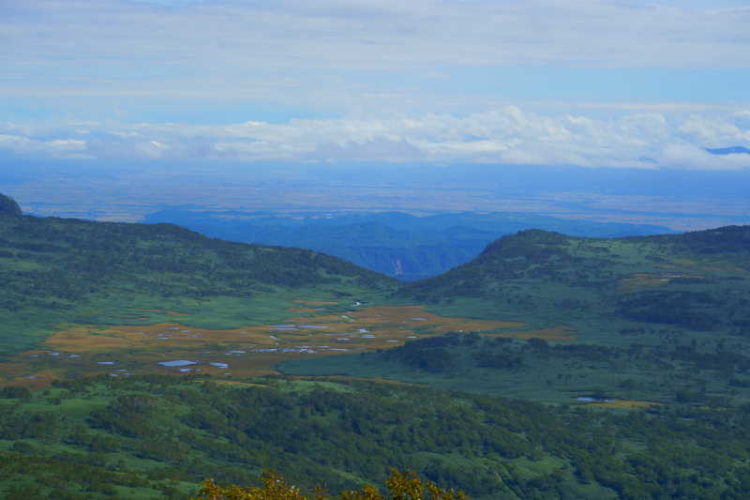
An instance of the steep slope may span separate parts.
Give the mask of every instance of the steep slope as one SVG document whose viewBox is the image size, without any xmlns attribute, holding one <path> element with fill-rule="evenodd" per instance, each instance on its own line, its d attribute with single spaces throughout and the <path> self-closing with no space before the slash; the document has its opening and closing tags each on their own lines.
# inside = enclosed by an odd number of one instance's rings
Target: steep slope
<svg viewBox="0 0 750 500">
<path fill-rule="evenodd" d="M 313 298 L 353 297 L 390 290 L 393 286 L 392 280 L 339 259 L 307 250 L 231 243 L 209 238 L 177 226 L 165 224 L 149 225 L 91 222 L 79 220 L 22 216 L 2 214 L 0 220 L 0 317 L 0 349 L 15 345 L 28 346 L 29 335 L 49 330 L 55 324 L 67 321 L 79 323 L 111 323 L 135 311 L 190 307 L 208 322 L 235 324 L 232 315 L 250 322 L 260 314 L 252 309 L 253 300 L 282 292 L 304 294 L 307 289 Z M 272 303 L 265 308 L 283 310 L 284 301 Z M 270 313 L 269 318 L 282 319 Z"/>
<path fill-rule="evenodd" d="M 406 285 L 400 293 L 417 300 L 443 304 L 465 299 L 479 300 L 491 304 L 486 313 L 531 316 L 568 321 L 578 318 L 618 318 L 675 325 L 696 330 L 726 330 L 736 333 L 750 332 L 750 234 L 750 226 L 730 226 L 711 230 L 684 234 L 610 239 L 569 237 L 561 234 L 535 230 L 525 231 L 500 239 L 489 245 L 479 257 L 438 277 Z"/>
</svg>

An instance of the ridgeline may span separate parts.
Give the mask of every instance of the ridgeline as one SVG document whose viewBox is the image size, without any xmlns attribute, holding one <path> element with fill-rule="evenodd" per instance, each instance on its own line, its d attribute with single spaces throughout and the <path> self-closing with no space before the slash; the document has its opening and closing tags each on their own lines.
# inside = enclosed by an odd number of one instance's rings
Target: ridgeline
<svg viewBox="0 0 750 500">
<path fill-rule="evenodd" d="M 673 325 L 695 330 L 728 331 L 738 335 L 750 330 L 750 226 L 729 226 L 711 230 L 672 235 L 619 238 L 577 238 L 547 231 L 529 230 L 499 239 L 491 244 L 474 260 L 439 276 L 403 286 L 399 294 L 421 302 L 444 304 L 468 300 L 484 304 L 482 316 L 532 317 L 568 323 L 577 319 L 618 319 Z"/>
<path fill-rule="evenodd" d="M 193 322 L 226 328 L 255 324 L 265 319 L 279 321 L 285 318 L 271 311 L 266 318 L 252 307 L 259 301 L 280 303 L 274 309 L 284 311 L 281 295 L 313 296 L 318 299 L 357 297 L 390 292 L 396 286 L 394 280 L 345 261 L 309 250 L 234 243 L 213 239 L 171 224 L 143 224 L 109 223 L 57 218 L 43 218 L 21 215 L 17 203 L 3 196 L 0 220 L 0 352 L 8 353 L 28 348 L 61 323 L 98 324 L 121 324 L 128 313 L 147 317 L 145 321 L 170 321 L 169 316 L 159 315 L 156 310 L 196 313 Z"/>
<path fill-rule="evenodd" d="M 0 193 L 0 215 L 21 215 L 22 211 L 18 203 L 12 198 L 7 196 Z"/>
</svg>

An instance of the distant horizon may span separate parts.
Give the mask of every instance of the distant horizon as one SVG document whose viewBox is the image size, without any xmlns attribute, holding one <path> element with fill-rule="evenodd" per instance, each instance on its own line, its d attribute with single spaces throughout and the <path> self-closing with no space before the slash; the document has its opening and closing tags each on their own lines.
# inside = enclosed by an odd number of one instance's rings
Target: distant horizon
<svg viewBox="0 0 750 500">
<path fill-rule="evenodd" d="M 136 162 L 106 162 L 106 167 L 73 160 L 20 160 L 9 162 L 0 173 L 0 191 L 16 198 L 23 208 L 33 215 L 74 217 L 98 220 L 137 222 L 158 211 L 173 208 L 189 208 L 202 212 L 233 211 L 247 213 L 262 211 L 280 215 L 299 213 L 372 213 L 396 211 L 418 215 L 467 212 L 480 213 L 523 213 L 592 221 L 658 225 L 679 231 L 705 229 L 725 225 L 750 223 L 750 199 L 747 195 L 750 178 L 749 170 L 730 171 L 621 169 L 600 169 L 580 167 L 466 164 L 437 166 L 426 164 L 390 165 L 368 163 L 308 164 L 264 162 L 256 164 L 164 161 Z"/>
</svg>

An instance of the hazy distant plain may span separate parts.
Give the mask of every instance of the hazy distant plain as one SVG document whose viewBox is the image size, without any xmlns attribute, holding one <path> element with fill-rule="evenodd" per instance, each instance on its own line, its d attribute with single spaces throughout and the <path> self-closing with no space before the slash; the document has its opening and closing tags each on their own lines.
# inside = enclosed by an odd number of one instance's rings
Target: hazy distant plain
<svg viewBox="0 0 750 500">
<path fill-rule="evenodd" d="M 241 164 L 237 165 L 191 164 L 177 166 L 164 164 L 89 166 L 85 163 L 19 163 L 6 164 L 0 174 L 0 190 L 18 199 L 27 213 L 40 216 L 62 216 L 107 221 L 140 221 L 147 215 L 166 208 L 180 207 L 200 210 L 248 212 L 264 211 L 273 213 L 298 215 L 400 211 L 418 215 L 451 212 L 514 212 L 598 221 L 661 225 L 676 230 L 697 230 L 725 225 L 750 223 L 750 200 L 744 188 L 750 185 L 750 173 L 742 171 L 713 172 L 709 175 L 695 171 L 655 171 L 631 169 L 592 169 L 569 167 L 524 167 L 497 165 L 373 165 Z"/>
</svg>

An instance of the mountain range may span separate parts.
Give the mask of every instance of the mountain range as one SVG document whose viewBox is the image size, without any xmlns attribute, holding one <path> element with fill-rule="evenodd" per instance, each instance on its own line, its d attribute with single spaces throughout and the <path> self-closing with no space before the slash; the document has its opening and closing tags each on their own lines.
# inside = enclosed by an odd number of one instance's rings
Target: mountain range
<svg viewBox="0 0 750 500">
<path fill-rule="evenodd" d="M 348 260 L 358 265 L 396 278 L 402 281 L 414 281 L 438 275 L 473 259 L 487 245 L 499 237 L 529 228 L 544 229 L 578 236 L 599 237 L 612 237 L 668 233 L 672 231 L 665 227 L 643 224 L 601 222 L 517 213 L 450 213 L 420 216 L 397 212 L 356 214 L 306 213 L 282 215 L 258 212 L 250 213 L 233 211 L 211 212 L 174 208 L 149 214 L 142 221 L 149 223 L 160 222 L 175 223 L 207 235 L 232 241 L 260 244 L 307 248 Z"/>
</svg>

